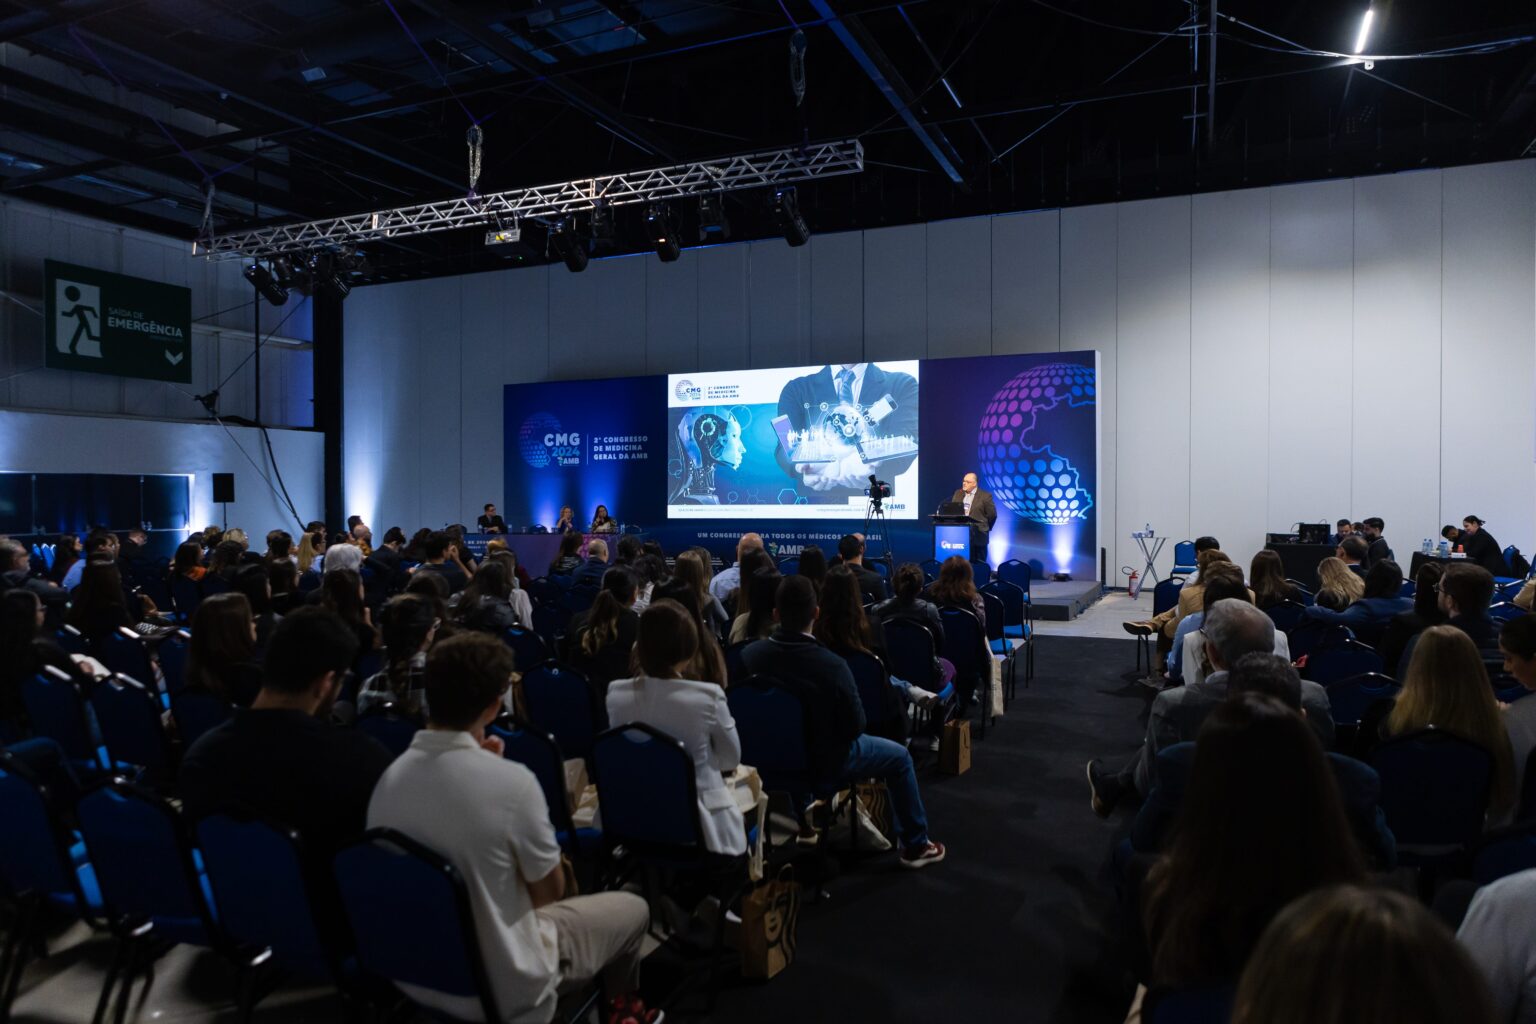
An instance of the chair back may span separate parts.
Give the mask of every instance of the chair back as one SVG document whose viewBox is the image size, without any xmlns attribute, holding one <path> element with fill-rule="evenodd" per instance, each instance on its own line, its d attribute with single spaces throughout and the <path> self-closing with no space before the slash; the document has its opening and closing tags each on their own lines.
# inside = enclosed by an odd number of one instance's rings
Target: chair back
<svg viewBox="0 0 1536 1024">
<path fill-rule="evenodd" d="M 52 896 L 67 895 L 79 907 L 83 906 L 75 870 L 68 851 L 69 844 L 60 825 L 49 789 L 21 759 L 9 751 L 0 749 L 0 820 L 5 821 L 5 841 L 0 843 L 0 881 L 11 894 L 18 897 L 36 893 Z"/>
<path fill-rule="evenodd" d="M 572 829 L 572 823 L 564 771 L 564 757 L 555 737 L 517 716 L 504 716 L 489 727 L 491 733 L 501 739 L 504 746 L 503 756 L 508 760 L 517 762 L 530 770 L 538 782 L 545 798 L 551 822 L 558 836 L 564 832 L 568 837 Z"/>
<path fill-rule="evenodd" d="M 184 689 L 172 699 L 172 714 L 177 726 L 178 733 L 185 748 L 190 748 L 200 736 L 233 717 L 235 710 L 231 703 L 215 694 L 199 688 Z"/>
<path fill-rule="evenodd" d="M 1184 579 L 1167 579 L 1159 581 L 1154 587 L 1153 596 L 1153 615 L 1159 615 L 1176 607 L 1178 603 L 1179 594 L 1184 583 Z"/>
<path fill-rule="evenodd" d="M 1009 559 L 999 566 L 996 573 L 997 578 L 1004 582 L 1021 589 L 1027 599 L 1030 594 L 1030 586 L 1033 576 L 1032 568 L 1028 563 L 1018 559 Z"/>
<path fill-rule="evenodd" d="M 1003 640 L 1006 617 L 1006 606 L 1000 594 L 991 589 L 999 584 L 995 582 L 980 590 L 986 615 L 985 634 L 989 644 Z"/>
<path fill-rule="evenodd" d="M 754 640 L 746 640 L 727 646 L 724 651 L 724 655 L 729 683 L 734 683 L 748 675 L 742 656 L 744 649 Z"/>
<path fill-rule="evenodd" d="M 300 837 L 295 830 L 240 812 L 232 811 L 205 816 L 195 824 L 195 835 L 223 930 L 236 944 L 254 950 L 269 949 L 281 966 L 312 977 L 326 978 L 334 974 L 333 962 L 315 921 L 308 875 L 305 870 Z"/>
<path fill-rule="evenodd" d="M 1264 610 L 1274 623 L 1275 629 L 1288 635 L 1300 625 L 1303 619 L 1305 607 L 1297 601 L 1285 600 Z"/>
<path fill-rule="evenodd" d="M 556 602 L 536 604 L 533 609 L 531 625 L 534 631 L 550 651 L 556 647 L 556 638 L 566 632 L 573 615 L 570 609 Z"/>
<path fill-rule="evenodd" d="M 531 580 L 524 588 L 535 605 L 550 605 L 557 604 L 563 595 L 563 589 L 548 577 L 538 577 Z"/>
<path fill-rule="evenodd" d="M 797 574 L 800 560 L 798 556 L 787 556 L 779 560 L 778 564 L 778 568 L 781 574 L 786 576 Z"/>
<path fill-rule="evenodd" d="M 131 629 L 121 627 L 104 635 L 97 643 L 97 657 L 109 671 L 127 676 L 148 687 L 156 687 L 156 676 L 149 652 L 144 643 Z"/>
<path fill-rule="evenodd" d="M 202 591 L 198 582 L 179 574 L 170 579 L 169 586 L 173 609 L 177 619 L 182 622 L 189 622 L 202 600 Z"/>
<path fill-rule="evenodd" d="M 33 734 L 57 741 L 71 760 L 82 762 L 98 761 L 100 744 L 88 706 L 74 680 L 66 673 L 52 666 L 43 666 L 37 674 L 21 683 L 21 696 Z"/>
<path fill-rule="evenodd" d="M 207 573 L 200 582 L 202 597 L 207 597 L 231 591 L 233 587 L 228 578 L 216 573 Z M 313 589 L 318 588 L 318 580 L 319 574 L 313 574 L 318 579 Z"/>
<path fill-rule="evenodd" d="M 503 640 L 513 652 L 517 671 L 525 672 L 549 659 L 549 652 L 543 640 L 535 630 L 512 626 L 503 633 Z"/>
<path fill-rule="evenodd" d="M 973 573 L 975 586 L 980 587 L 991 581 L 992 571 L 990 564 L 984 560 L 974 559 L 970 561 Z"/>
<path fill-rule="evenodd" d="M 160 643 L 157 652 L 166 693 L 172 697 L 183 689 L 185 684 L 185 669 L 190 643 L 190 634 L 183 628 L 165 637 Z"/>
<path fill-rule="evenodd" d="M 1493 770 L 1493 760 L 1484 749 L 1451 733 L 1432 726 L 1381 742 L 1370 757 L 1381 779 L 1380 805 L 1399 846 L 1456 847 L 1473 841 L 1481 834 Z"/>
<path fill-rule="evenodd" d="M 1399 597 L 1413 599 L 1416 595 L 1416 582 L 1412 579 L 1405 579 L 1399 589 Z"/>
<path fill-rule="evenodd" d="M 1395 700 L 1402 687 L 1392 678 L 1379 672 L 1368 672 L 1333 681 L 1326 686 L 1330 707 L 1330 716 L 1336 724 L 1354 724 L 1360 722 L 1367 708 L 1380 700 Z"/>
<path fill-rule="evenodd" d="M 59 646 L 69 654 L 91 655 L 91 646 L 86 637 L 75 627 L 68 625 L 64 625 L 57 631 L 55 639 Z"/>
<path fill-rule="evenodd" d="M 884 622 L 886 646 L 886 664 L 893 674 L 914 684 L 931 689 L 936 681 L 933 665 L 937 649 L 937 641 L 931 630 L 921 623 L 906 618 L 892 618 Z"/>
<path fill-rule="evenodd" d="M 699 814 L 694 761 L 680 741 L 645 723 L 628 723 L 602 732 L 593 743 L 592 757 L 605 843 L 610 849 L 620 845 L 642 856 L 681 856 L 705 851 L 705 846 Z"/>
<path fill-rule="evenodd" d="M 171 750 L 161 717 L 162 707 L 155 695 L 137 680 L 119 674 L 96 684 L 92 689 L 89 702 L 111 763 L 144 768 L 154 783 L 168 781 L 173 765 Z"/>
<path fill-rule="evenodd" d="M 484 1021 L 502 1020 L 483 963 L 466 886 L 460 873 L 446 858 L 393 829 L 372 829 L 359 841 L 337 852 L 333 865 L 345 912 L 355 938 L 358 965 L 369 974 L 399 984 L 409 984 L 456 996 L 479 999 Z"/>
<path fill-rule="evenodd" d="M 924 576 L 926 582 L 931 583 L 937 579 L 942 567 L 941 563 L 935 559 L 927 559 L 920 563 L 919 566 Z"/>
<path fill-rule="evenodd" d="M 984 670 L 990 672 L 990 666 L 983 666 L 978 659 L 982 638 L 978 636 L 982 628 L 976 617 L 969 609 L 951 608 L 940 608 L 940 615 L 944 633 L 941 643 L 940 655 L 951 662 L 955 667 L 957 680 L 972 676 L 980 679 Z"/>
<path fill-rule="evenodd" d="M 1030 602 L 1029 591 L 1006 579 L 999 576 L 980 589 L 984 595 L 995 595 L 1003 603 L 1005 630 L 1010 627 L 1020 627 L 1026 624 L 1028 606 Z"/>
<path fill-rule="evenodd" d="M 595 601 L 600 588 L 592 585 L 573 586 L 563 594 L 562 602 L 573 614 L 589 610 Z"/>
<path fill-rule="evenodd" d="M 752 676 L 732 684 L 727 693 L 728 702 L 741 742 L 743 762 L 756 767 L 770 787 L 779 788 L 773 781 L 776 777 L 809 773 L 810 758 L 806 732 L 805 707 L 797 696 L 766 676 Z"/>
<path fill-rule="evenodd" d="M 409 748 L 416 734 L 422 727 L 422 723 L 418 718 L 402 713 L 397 705 L 388 700 L 357 717 L 355 727 L 361 732 L 372 737 L 397 758 Z"/>
<path fill-rule="evenodd" d="M 1303 621 L 1288 634 L 1289 649 L 1293 660 L 1322 650 L 1340 647 L 1345 641 L 1353 638 L 1353 633 L 1345 626 L 1325 623 L 1314 619 L 1303 619 Z M 1371 671 L 1374 669 L 1360 669 L 1359 671 Z"/>
<path fill-rule="evenodd" d="M 852 673 L 866 718 L 866 732 L 873 735 L 890 736 L 895 729 L 899 736 L 903 723 L 893 720 L 890 677 L 885 666 L 877 656 L 863 651 L 839 652 Z"/>
<path fill-rule="evenodd" d="M 1227 1024 L 1231 1017 L 1235 996 L 1235 987 L 1189 988 L 1173 989 L 1157 987 L 1150 990 L 1144 1000 L 1141 1017 L 1145 1024 Z"/>
<path fill-rule="evenodd" d="M 1536 822 L 1526 820 L 1513 826 L 1486 834 L 1477 844 L 1472 855 L 1472 877 L 1477 886 L 1483 886 L 1507 876 L 1536 867 Z"/>
<path fill-rule="evenodd" d="M 1194 541 L 1185 540 L 1176 543 L 1173 554 L 1174 564 L 1170 571 L 1174 573 L 1191 573 L 1197 570 L 1197 555 Z"/>
<path fill-rule="evenodd" d="M 521 688 L 523 706 L 520 710 L 526 719 L 555 737 L 562 751 L 569 757 L 589 758 L 591 754 L 593 740 L 600 728 L 600 717 L 585 677 L 579 673 L 551 662 L 546 662 L 523 672 Z"/>
<path fill-rule="evenodd" d="M 125 921 L 148 920 L 171 941 L 207 946 L 213 943 L 212 915 L 180 816 L 169 803 L 128 782 L 114 778 L 99 785 L 78 801 L 75 814 L 99 882 L 103 901 L 112 917 Z"/>
<path fill-rule="evenodd" d="M 1506 622 L 1530 613 L 1512 602 L 1505 601 L 1494 604 L 1489 608 L 1489 616 L 1497 622 Z"/>
<path fill-rule="evenodd" d="M 1326 687 L 1334 682 L 1352 677 L 1369 674 L 1381 674 L 1384 670 L 1383 660 L 1376 650 L 1352 638 L 1346 638 L 1336 646 L 1329 645 L 1312 651 L 1306 666 L 1306 674 L 1308 678 Z"/>
</svg>

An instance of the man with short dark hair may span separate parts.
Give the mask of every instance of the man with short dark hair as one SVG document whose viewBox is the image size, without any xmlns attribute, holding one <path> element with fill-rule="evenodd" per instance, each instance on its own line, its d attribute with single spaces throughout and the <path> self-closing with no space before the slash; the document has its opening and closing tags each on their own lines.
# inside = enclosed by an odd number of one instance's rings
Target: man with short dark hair
<svg viewBox="0 0 1536 1024">
<path fill-rule="evenodd" d="M 864 565 L 864 557 L 866 546 L 863 535 L 854 533 L 845 535 L 839 540 L 838 553 L 844 566 L 849 567 L 857 579 L 864 604 L 886 600 L 890 595 L 887 590 L 884 577 Z"/>
<path fill-rule="evenodd" d="M 634 567 L 638 558 L 642 555 L 644 549 L 641 541 L 633 535 L 626 534 L 619 537 L 616 543 L 615 565 Z"/>
<path fill-rule="evenodd" d="M 477 518 L 477 527 L 481 533 L 506 534 L 507 528 L 504 519 L 498 514 L 494 503 L 486 503 L 483 508 L 483 514 Z"/>
<path fill-rule="evenodd" d="M 731 592 L 742 586 L 741 569 L 742 561 L 749 551 L 764 549 L 764 543 L 761 535 L 755 532 L 749 532 L 742 535 L 736 548 L 736 562 L 732 565 L 724 568 L 712 577 L 709 588 L 711 594 L 724 605 Z"/>
<path fill-rule="evenodd" d="M 1336 555 L 1350 570 L 1363 577 L 1366 571 L 1365 563 L 1369 552 L 1369 546 L 1363 535 L 1352 534 L 1342 539 L 1336 549 Z"/>
<path fill-rule="evenodd" d="M 909 752 L 899 743 L 865 734 L 866 720 L 857 687 L 846 661 L 816 640 L 811 630 L 819 613 L 815 585 L 803 575 L 784 576 L 776 595 L 774 617 L 779 626 L 772 637 L 754 642 L 742 650 L 742 662 L 750 674 L 767 676 L 797 696 L 804 706 L 811 770 L 821 780 L 844 784 L 871 777 L 883 779 L 889 789 L 893 814 L 901 845 L 900 864 L 908 868 L 920 868 L 944 860 L 946 847 L 929 839 L 926 817 Z"/>
<path fill-rule="evenodd" d="M 468 584 L 469 575 L 461 559 L 459 550 L 448 533 L 443 531 L 435 531 L 422 544 L 424 562 L 413 571 L 440 574 L 449 585 L 450 595 L 463 590 Z"/>
<path fill-rule="evenodd" d="M 289 614 L 273 630 L 263 667 L 262 687 L 249 708 L 201 736 L 186 754 L 179 776 L 184 808 L 192 818 L 235 804 L 297 829 L 314 855 L 325 859 L 364 829 L 368 799 L 391 758 L 387 750 L 365 733 L 329 725 L 329 712 L 357 653 L 357 636 L 334 612 L 321 608 L 304 608 Z"/>
<path fill-rule="evenodd" d="M 476 932 L 498 1007 L 507 1021 L 550 1020 L 560 995 L 578 991 L 601 974 L 607 995 L 626 1005 L 637 987 L 642 941 L 650 919 L 646 901 L 633 893 L 614 891 L 566 898 L 560 849 L 540 784 L 526 766 L 504 758 L 502 742 L 484 731 L 504 710 L 514 664 L 511 652 L 498 638 L 467 632 L 437 643 L 426 658 L 425 687 L 431 720 L 379 781 L 368 810 L 368 826 L 394 828 L 439 852 L 453 864 L 466 883 Z M 409 985 L 400 985 L 412 1000 L 460 1020 L 479 1020 L 481 1011 L 477 999 Z M 641 1023 L 660 1019 L 638 1006 L 631 1015 Z"/>
<path fill-rule="evenodd" d="M 1364 563 L 1367 569 L 1382 561 L 1393 560 L 1393 552 L 1383 536 L 1384 528 L 1384 520 L 1379 517 L 1371 517 L 1363 520 L 1364 538 L 1367 542 L 1368 548 Z"/>
<path fill-rule="evenodd" d="M 1336 546 L 1346 537 L 1352 533 L 1352 521 L 1347 518 L 1342 518 L 1337 521 L 1335 534 L 1330 539 L 1330 543 Z"/>
<path fill-rule="evenodd" d="M 1493 621 L 1488 612 L 1495 589 L 1495 580 L 1488 570 L 1479 565 L 1468 562 L 1454 562 L 1447 566 L 1436 586 L 1438 607 L 1447 617 L 1446 624 L 1460 629 L 1472 639 L 1484 661 L 1491 667 L 1503 662 L 1498 645 L 1498 624 Z M 1404 671 L 1411 662 L 1420 634 L 1416 634 L 1407 644 L 1400 664 Z"/>
<path fill-rule="evenodd" d="M 1159 635 L 1171 638 L 1172 634 L 1169 628 L 1180 618 L 1177 605 L 1147 620 L 1134 620 L 1123 622 L 1123 628 L 1133 636 L 1146 636 Z M 1199 555 L 1208 550 L 1220 550 L 1219 540 L 1213 536 L 1205 535 L 1198 538 L 1193 542 L 1197 561 L 1196 573 L 1186 579 L 1183 586 L 1188 588 L 1199 584 L 1201 575 L 1198 565 Z"/>
</svg>

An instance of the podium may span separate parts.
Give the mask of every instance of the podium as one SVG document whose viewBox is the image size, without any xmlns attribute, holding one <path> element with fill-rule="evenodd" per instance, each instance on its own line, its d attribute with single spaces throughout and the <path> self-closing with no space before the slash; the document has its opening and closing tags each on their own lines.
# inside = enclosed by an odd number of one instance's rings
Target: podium
<svg viewBox="0 0 1536 1024">
<path fill-rule="evenodd" d="M 971 533 L 973 522 L 969 516 L 932 514 L 929 518 L 934 527 L 934 560 L 941 562 L 955 554 L 970 561 L 971 555 Z"/>
</svg>

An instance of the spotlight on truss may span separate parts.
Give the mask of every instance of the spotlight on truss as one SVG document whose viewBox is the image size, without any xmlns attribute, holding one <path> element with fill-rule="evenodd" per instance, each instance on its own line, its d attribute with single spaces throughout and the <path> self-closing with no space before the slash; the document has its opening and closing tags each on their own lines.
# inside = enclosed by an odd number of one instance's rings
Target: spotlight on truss
<svg viewBox="0 0 1536 1024">
<path fill-rule="evenodd" d="M 649 238 L 661 262 L 673 262 L 680 258 L 681 248 L 674 211 L 667 204 L 658 202 L 650 205 L 645 213 L 645 223 Z"/>
<path fill-rule="evenodd" d="M 704 243 L 722 242 L 730 237 L 730 226 L 723 207 L 723 193 L 714 193 L 701 196 L 699 200 L 699 242 Z"/>
<path fill-rule="evenodd" d="M 272 273 L 265 267 L 258 263 L 253 263 L 244 268 L 243 275 L 268 302 L 275 306 L 283 306 L 288 300 L 288 289 L 278 282 Z"/>
<path fill-rule="evenodd" d="M 780 231 L 788 244 L 792 247 L 802 246 L 811 238 L 811 232 L 798 207 L 797 191 L 793 185 L 776 189 L 771 203 Z"/>
<path fill-rule="evenodd" d="M 587 268 L 589 257 L 585 242 L 578 231 L 574 216 L 570 216 L 562 219 L 552 226 L 548 236 L 550 248 L 563 261 L 570 272 L 579 273 Z"/>
</svg>

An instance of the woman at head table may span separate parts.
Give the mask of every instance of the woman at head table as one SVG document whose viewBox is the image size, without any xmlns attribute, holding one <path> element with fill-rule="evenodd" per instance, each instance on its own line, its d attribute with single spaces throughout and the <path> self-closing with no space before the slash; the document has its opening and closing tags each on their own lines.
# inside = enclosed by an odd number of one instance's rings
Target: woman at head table
<svg viewBox="0 0 1536 1024">
<path fill-rule="evenodd" d="M 599 504 L 595 510 L 589 532 L 593 534 L 610 533 L 617 533 L 619 528 L 617 521 L 610 516 L 606 505 Z"/>
<path fill-rule="evenodd" d="M 550 532 L 563 534 L 568 533 L 581 532 L 574 520 L 574 509 L 570 506 L 562 506 L 558 520 Z"/>
</svg>

